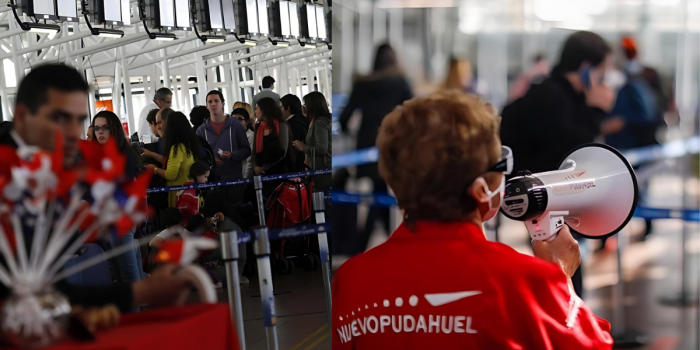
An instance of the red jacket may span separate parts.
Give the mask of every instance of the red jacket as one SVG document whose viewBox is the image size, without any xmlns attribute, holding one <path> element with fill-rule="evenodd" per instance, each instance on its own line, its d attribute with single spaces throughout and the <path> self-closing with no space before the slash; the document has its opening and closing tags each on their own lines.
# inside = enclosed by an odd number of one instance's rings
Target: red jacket
<svg viewBox="0 0 700 350">
<path fill-rule="evenodd" d="M 199 214 L 199 207 L 200 197 L 196 189 L 188 189 L 177 195 L 176 204 L 177 202 L 177 208 L 182 212 L 183 216 L 183 224 L 186 225 L 191 217 L 195 215 Z M 185 185 L 190 185 L 194 183 L 191 181 L 184 184 Z"/>
<path fill-rule="evenodd" d="M 521 254 L 506 245 L 487 241 L 481 229 L 469 223 L 418 222 L 414 233 L 402 225 L 387 242 L 346 262 L 336 273 L 333 282 L 333 349 L 441 349 L 568 349 L 612 349 L 612 339 L 608 322 L 595 316 L 570 288 L 566 276 L 558 266 L 537 258 Z"/>
</svg>

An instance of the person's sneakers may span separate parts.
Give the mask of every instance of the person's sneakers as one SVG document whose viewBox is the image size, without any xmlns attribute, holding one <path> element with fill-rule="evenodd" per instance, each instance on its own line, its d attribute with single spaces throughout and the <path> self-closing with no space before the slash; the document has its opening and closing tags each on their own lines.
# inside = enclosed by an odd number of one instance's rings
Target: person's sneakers
<svg viewBox="0 0 700 350">
<path fill-rule="evenodd" d="M 242 275 L 239 277 L 240 283 L 241 284 L 249 284 L 250 282 L 248 278 L 246 276 Z"/>
</svg>

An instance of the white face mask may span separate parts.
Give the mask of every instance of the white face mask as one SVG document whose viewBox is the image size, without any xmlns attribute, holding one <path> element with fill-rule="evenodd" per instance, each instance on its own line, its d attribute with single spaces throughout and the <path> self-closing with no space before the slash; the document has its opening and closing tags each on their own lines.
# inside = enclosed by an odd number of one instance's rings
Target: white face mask
<svg viewBox="0 0 700 350">
<path fill-rule="evenodd" d="M 502 179 L 499 186 L 496 190 L 492 192 L 488 187 L 487 181 L 482 177 L 476 180 L 481 182 L 488 197 L 484 200 L 488 203 L 489 210 L 483 215 L 482 219 L 484 222 L 489 220 L 495 216 L 499 210 L 500 206 L 493 206 L 492 202 L 492 198 L 497 195 L 501 195 L 501 202 L 503 199 L 503 195 L 505 184 L 505 175 L 503 175 Z M 482 203 L 485 201 L 481 201 Z"/>
</svg>

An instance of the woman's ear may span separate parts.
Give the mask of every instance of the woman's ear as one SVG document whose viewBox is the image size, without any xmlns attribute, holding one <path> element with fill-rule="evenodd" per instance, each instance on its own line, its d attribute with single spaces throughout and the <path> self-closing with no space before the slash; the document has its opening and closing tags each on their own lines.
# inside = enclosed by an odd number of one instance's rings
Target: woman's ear
<svg viewBox="0 0 700 350">
<path fill-rule="evenodd" d="M 483 177 L 479 177 L 468 187 L 467 192 L 468 195 L 473 198 L 479 203 L 484 202 L 488 200 L 488 195 L 484 189 L 489 187 Z"/>
</svg>

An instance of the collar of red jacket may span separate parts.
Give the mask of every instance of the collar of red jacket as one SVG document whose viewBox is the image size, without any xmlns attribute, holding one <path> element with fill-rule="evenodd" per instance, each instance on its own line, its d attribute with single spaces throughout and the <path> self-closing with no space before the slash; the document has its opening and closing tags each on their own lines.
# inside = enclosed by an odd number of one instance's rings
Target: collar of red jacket
<svg viewBox="0 0 700 350">
<path fill-rule="evenodd" d="M 470 222 L 452 222 L 430 221 L 417 221 L 415 224 L 415 229 L 411 230 L 403 223 L 392 236 L 392 238 L 406 238 L 437 239 L 467 239 L 486 240 L 483 230 L 478 226 Z"/>
</svg>

